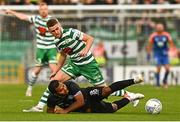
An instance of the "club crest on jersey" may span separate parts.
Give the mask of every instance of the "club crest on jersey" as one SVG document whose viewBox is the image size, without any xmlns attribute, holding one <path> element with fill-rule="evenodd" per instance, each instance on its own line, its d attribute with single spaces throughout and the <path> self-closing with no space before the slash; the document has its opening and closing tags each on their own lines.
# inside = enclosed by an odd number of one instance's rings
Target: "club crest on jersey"
<svg viewBox="0 0 180 122">
<path fill-rule="evenodd" d="M 64 53 L 65 51 L 65 53 L 70 55 L 72 52 L 72 48 L 66 47 L 68 48 L 64 48 L 63 51 Z"/>
<path fill-rule="evenodd" d="M 156 37 L 154 39 L 156 42 L 160 40 L 158 39 L 160 38 Z"/>
<path fill-rule="evenodd" d="M 162 41 L 164 42 L 168 39 L 166 37 L 162 37 Z"/>
<path fill-rule="evenodd" d="M 46 28 L 44 27 L 39 26 L 38 29 L 40 33 L 40 35 L 44 36 L 46 32 Z"/>
</svg>

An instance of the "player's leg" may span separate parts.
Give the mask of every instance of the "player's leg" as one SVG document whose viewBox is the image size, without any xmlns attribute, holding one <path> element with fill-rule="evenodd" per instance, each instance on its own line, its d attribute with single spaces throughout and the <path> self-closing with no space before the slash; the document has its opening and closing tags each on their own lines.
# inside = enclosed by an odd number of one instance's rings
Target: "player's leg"
<svg viewBox="0 0 180 122">
<path fill-rule="evenodd" d="M 160 57 L 156 55 L 155 57 L 154 55 L 154 59 L 156 64 L 156 71 L 155 75 L 156 81 L 156 86 L 159 87 L 160 85 L 160 74 L 162 62 L 161 57 Z"/>
<path fill-rule="evenodd" d="M 103 101 L 98 101 L 94 100 L 90 101 L 90 112 L 93 113 L 111 113 L 115 112 L 128 104 L 129 102 L 134 101 L 138 99 L 141 99 L 141 95 L 140 97 L 139 94 L 131 94 L 127 96 L 126 96 L 123 98 L 119 100 L 117 100 L 111 103 Z"/>
<path fill-rule="evenodd" d="M 125 88 L 131 85 L 143 82 L 144 80 L 142 76 L 143 75 L 139 75 L 137 76 L 133 79 L 129 79 L 120 81 L 117 81 L 113 83 L 107 87 L 104 87 L 102 90 L 102 94 L 104 97 L 108 97 L 110 94 L 114 92 Z"/>
<path fill-rule="evenodd" d="M 107 84 L 105 82 L 101 72 L 97 63 L 94 59 L 91 63 L 87 64 L 82 67 L 79 67 L 80 72 L 84 77 L 88 79 L 90 83 L 94 86 L 102 87 L 103 86 L 107 86 Z M 118 93 L 122 93 L 124 92 L 120 92 Z"/>
<path fill-rule="evenodd" d="M 56 70 L 57 62 L 56 58 L 57 52 L 55 48 L 51 48 L 53 49 L 47 49 L 46 52 L 46 59 L 44 60 L 47 60 L 49 65 L 49 67 L 52 73 L 53 71 L 54 73 L 55 68 Z M 37 108 L 44 108 L 45 104 L 46 106 L 47 99 L 50 93 L 48 89 L 46 89 L 41 97 L 39 102 L 37 106 L 39 107 Z M 60 72 L 59 74 L 60 74 L 62 78 L 64 78 L 62 77 L 66 75 Z M 63 80 L 65 79 L 58 78 L 56 79 L 59 79 L 60 81 Z"/>
<path fill-rule="evenodd" d="M 125 80 L 119 81 L 113 83 L 109 86 L 99 87 L 89 87 L 85 89 L 86 91 L 86 92 L 90 98 L 90 99 L 95 101 L 99 101 L 105 98 L 106 98 L 112 93 L 119 90 L 124 89 L 124 88 L 134 84 L 137 83 L 143 82 L 143 80 L 142 76 L 137 77 L 139 78 Z M 143 96 L 144 98 L 144 95 Z"/>
<path fill-rule="evenodd" d="M 163 79 L 163 87 L 166 88 L 168 87 L 167 81 L 170 69 L 169 61 L 169 57 L 168 56 L 164 56 L 162 60 L 162 65 L 163 65 L 165 69 L 165 73 Z"/>
<path fill-rule="evenodd" d="M 28 87 L 26 91 L 26 96 L 32 96 L 32 88 L 34 85 L 37 79 L 38 74 L 40 73 L 41 69 L 44 64 L 44 59 L 46 56 L 46 49 L 41 49 L 37 48 L 36 52 L 35 67 L 36 68 L 32 68 L 34 69 L 28 74 Z"/>
<path fill-rule="evenodd" d="M 57 66 L 57 62 L 56 57 L 57 53 L 56 49 L 52 48 L 53 49 L 48 49 L 46 55 L 48 59 L 49 67 L 52 73 L 53 72 L 54 72 Z M 40 108 L 42 108 L 46 105 L 47 99 L 49 95 L 50 94 L 48 89 L 46 89 L 41 98 L 40 99 L 40 100 L 37 106 Z M 63 78 L 62 76 L 66 76 L 62 73 L 59 73 L 61 76 Z M 65 79 L 58 78 L 56 79 L 59 79 L 61 81 Z"/>
<path fill-rule="evenodd" d="M 163 80 L 163 87 L 166 88 L 168 87 L 168 85 L 167 81 L 170 69 L 170 67 L 167 63 L 165 66 L 164 64 L 165 70 L 165 72 Z"/>
<path fill-rule="evenodd" d="M 32 96 L 32 90 L 35 83 L 37 79 L 37 77 L 40 72 L 42 68 L 42 66 L 37 66 L 35 67 L 34 67 L 30 73 L 28 75 L 28 86 L 26 92 L 26 96 Z"/>
<path fill-rule="evenodd" d="M 114 111 L 112 112 L 114 112 L 122 108 L 128 104 L 129 102 L 134 101 L 140 99 L 144 98 L 143 97 L 142 94 L 136 93 L 137 94 L 131 93 L 133 94 L 129 94 L 123 98 L 119 100 L 112 102 L 112 104 L 111 104 Z"/>
<path fill-rule="evenodd" d="M 53 49 L 48 49 L 46 54 L 47 56 L 47 58 L 50 70 L 51 70 L 51 73 L 55 71 L 57 66 L 57 49 L 55 48 L 51 48 Z"/>
<path fill-rule="evenodd" d="M 96 61 L 92 61 L 92 62 L 86 65 L 83 65 L 85 66 L 79 68 L 82 75 L 87 78 L 92 85 L 100 87 L 98 86 L 107 86 L 100 71 L 99 67 Z M 121 96 L 123 96 L 129 93 L 132 93 L 127 91 L 124 90 L 124 89 L 120 89 L 122 90 L 117 91 L 110 95 Z M 139 102 L 139 100 L 135 101 L 132 101 L 133 105 L 133 106 L 137 106 L 137 105 Z"/>
<path fill-rule="evenodd" d="M 156 81 L 156 86 L 159 87 L 160 85 L 160 76 L 161 66 L 156 66 L 156 75 L 155 73 Z"/>
</svg>

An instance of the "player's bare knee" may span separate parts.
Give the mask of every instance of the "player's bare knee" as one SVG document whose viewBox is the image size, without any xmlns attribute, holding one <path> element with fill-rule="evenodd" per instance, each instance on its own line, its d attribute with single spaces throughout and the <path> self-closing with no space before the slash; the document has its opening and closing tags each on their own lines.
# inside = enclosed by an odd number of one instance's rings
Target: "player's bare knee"
<svg viewBox="0 0 180 122">
<path fill-rule="evenodd" d="M 111 93 L 112 92 L 110 87 L 103 87 L 102 92 L 102 96 L 106 96 L 105 97 L 110 95 Z"/>
<path fill-rule="evenodd" d="M 55 76 L 50 79 L 53 80 L 57 80 L 61 82 L 63 82 L 63 78 L 62 75 L 58 75 L 56 74 Z"/>
</svg>

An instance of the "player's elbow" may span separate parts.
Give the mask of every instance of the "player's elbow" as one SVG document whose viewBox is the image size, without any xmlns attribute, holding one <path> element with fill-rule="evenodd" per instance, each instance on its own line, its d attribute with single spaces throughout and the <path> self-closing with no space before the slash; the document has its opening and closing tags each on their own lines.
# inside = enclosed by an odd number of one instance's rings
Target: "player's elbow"
<svg viewBox="0 0 180 122">
<path fill-rule="evenodd" d="M 79 102 L 78 105 L 79 105 L 78 108 L 80 108 L 84 106 L 85 105 L 85 101 L 83 97 L 82 99 L 77 102 Z"/>
<path fill-rule="evenodd" d="M 76 101 L 76 103 L 75 103 L 78 108 L 79 108 L 85 105 L 85 102 L 84 97 L 82 93 L 81 93 L 75 97 Z"/>
<path fill-rule="evenodd" d="M 88 35 L 86 39 L 87 39 L 87 41 L 92 43 L 94 41 L 94 37 L 93 37 L 89 35 Z"/>
<path fill-rule="evenodd" d="M 91 42 L 95 41 L 94 40 L 94 39 L 91 35 L 90 38 Z"/>
</svg>

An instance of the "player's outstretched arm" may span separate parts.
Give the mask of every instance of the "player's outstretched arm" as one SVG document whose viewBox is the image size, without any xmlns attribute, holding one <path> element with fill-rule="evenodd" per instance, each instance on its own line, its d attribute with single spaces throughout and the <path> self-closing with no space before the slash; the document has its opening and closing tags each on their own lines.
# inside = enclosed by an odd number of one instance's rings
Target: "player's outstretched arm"
<svg viewBox="0 0 180 122">
<path fill-rule="evenodd" d="M 80 92 L 73 98 L 75 98 L 75 102 L 74 102 L 68 107 L 64 109 L 60 108 L 62 109 L 57 109 L 55 108 L 54 112 L 57 114 L 65 114 L 76 110 L 80 108 L 85 104 L 84 99 L 82 92 Z"/>
<path fill-rule="evenodd" d="M 152 50 L 153 42 L 149 40 L 148 42 L 147 49 L 147 54 L 149 54 L 150 55 Z"/>
<path fill-rule="evenodd" d="M 61 69 L 65 62 L 67 56 L 62 50 L 60 53 L 60 58 L 59 58 L 57 66 L 53 73 L 50 75 L 50 80 L 52 80 L 52 79 L 60 69 Z"/>
<path fill-rule="evenodd" d="M 24 20 L 29 21 L 29 17 L 25 14 L 17 12 L 12 10 L 6 9 L 5 12 L 7 14 L 13 15 L 22 20 Z"/>
<path fill-rule="evenodd" d="M 153 44 L 152 35 L 151 35 L 148 41 L 147 48 L 146 46 L 147 55 L 146 59 L 149 61 L 150 61 L 151 55 Z"/>
</svg>

